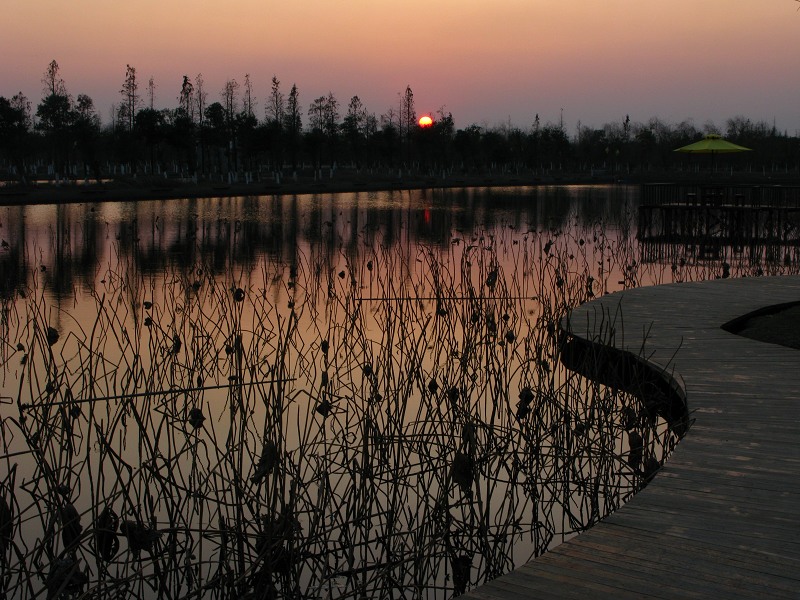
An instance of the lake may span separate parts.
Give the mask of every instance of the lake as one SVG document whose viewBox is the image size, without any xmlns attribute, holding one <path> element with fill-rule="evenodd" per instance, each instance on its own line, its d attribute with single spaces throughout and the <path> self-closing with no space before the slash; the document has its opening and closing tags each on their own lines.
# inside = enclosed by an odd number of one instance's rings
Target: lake
<svg viewBox="0 0 800 600">
<path fill-rule="evenodd" d="M 637 286 L 718 277 L 797 272 L 797 260 L 756 243 L 746 248 L 717 247 L 712 257 L 696 244 L 671 245 L 637 238 L 639 188 L 622 186 L 564 186 L 560 187 L 439 190 L 10 207 L 0 208 L 0 298 L 2 302 L 2 465 L 0 472 L 0 548 L 4 565 L 1 585 L 8 598 L 29 597 L 46 589 L 51 598 L 90 591 L 102 597 L 305 598 L 448 598 L 513 568 L 596 523 L 644 485 L 679 440 L 678 430 L 632 396 L 583 379 L 560 364 L 558 325 L 572 307 L 606 293 Z"/>
</svg>

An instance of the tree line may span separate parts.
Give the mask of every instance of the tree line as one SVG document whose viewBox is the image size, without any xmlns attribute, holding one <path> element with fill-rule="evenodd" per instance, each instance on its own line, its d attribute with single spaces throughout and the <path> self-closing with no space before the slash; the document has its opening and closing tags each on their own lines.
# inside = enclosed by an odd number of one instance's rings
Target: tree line
<svg viewBox="0 0 800 600">
<path fill-rule="evenodd" d="M 384 168 L 430 174 L 496 172 L 581 172 L 599 170 L 617 174 L 682 168 L 688 157 L 675 154 L 673 149 L 696 140 L 704 133 L 717 133 L 754 150 L 746 159 L 749 169 L 800 172 L 800 137 L 779 132 L 774 125 L 740 116 L 728 119 L 723 128 L 709 122 L 698 128 L 689 120 L 673 125 L 656 118 L 634 123 L 628 116 L 597 129 L 578 123 L 574 135 L 569 135 L 563 123 L 542 123 L 537 113 L 529 127 L 471 125 L 457 130 L 451 113 L 440 107 L 429 128 L 418 126 L 412 87 L 398 94 L 398 103 L 379 115 L 370 112 L 356 94 L 344 106 L 332 92 L 311 100 L 306 108 L 294 83 L 287 93 L 276 76 L 260 109 L 249 74 L 240 82 L 230 78 L 216 96 L 209 91 L 202 75 L 184 76 L 177 87 L 174 108 L 156 109 L 156 85 L 152 77 L 143 85 L 134 67 L 127 65 L 110 123 L 103 124 L 89 95 L 69 93 L 58 63 L 53 59 L 42 75 L 42 98 L 36 106 L 21 92 L 9 98 L 0 97 L 0 167 L 5 167 L 6 179 L 95 179 L 136 174 L 166 175 L 198 179 L 262 177 L 265 172 L 278 179 L 299 169 L 371 169 Z"/>
</svg>

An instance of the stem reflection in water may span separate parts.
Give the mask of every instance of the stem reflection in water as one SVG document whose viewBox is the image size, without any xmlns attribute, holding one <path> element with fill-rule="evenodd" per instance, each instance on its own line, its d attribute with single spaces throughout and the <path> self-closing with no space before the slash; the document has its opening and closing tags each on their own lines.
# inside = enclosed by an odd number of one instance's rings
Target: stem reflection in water
<svg viewBox="0 0 800 600">
<path fill-rule="evenodd" d="M 643 262 L 635 228 L 637 191 L 622 187 L 406 192 L 3 208 L 2 288 L 2 464 L 0 487 L 0 585 L 6 597 L 68 597 L 90 592 L 100 597 L 305 598 L 417 597 L 447 598 L 509 570 L 597 522 L 643 486 L 678 441 L 677 431 L 632 396 L 583 379 L 560 365 L 557 327 L 570 308 L 601 294 L 631 286 L 717 276 L 796 271 L 797 262 L 757 263 L 728 254 L 713 262 L 696 259 L 688 247 L 669 253 L 671 263 Z"/>
</svg>

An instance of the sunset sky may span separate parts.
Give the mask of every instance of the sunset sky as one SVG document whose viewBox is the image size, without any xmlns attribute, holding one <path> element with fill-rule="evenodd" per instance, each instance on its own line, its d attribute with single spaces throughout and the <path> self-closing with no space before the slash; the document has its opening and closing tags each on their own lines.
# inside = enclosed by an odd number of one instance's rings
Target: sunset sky
<svg viewBox="0 0 800 600">
<path fill-rule="evenodd" d="M 135 67 L 143 90 L 151 75 L 157 84 L 156 107 L 175 107 L 182 76 L 203 73 L 211 102 L 217 100 L 227 78 L 242 82 L 249 72 L 256 93 L 260 118 L 273 74 L 280 79 L 285 92 L 296 82 L 304 109 L 314 98 L 332 91 L 344 107 L 354 94 L 377 116 L 398 103 L 398 92 L 411 85 L 418 113 L 434 112 L 441 106 L 452 113 L 458 127 L 510 123 L 527 129 L 538 112 L 543 123 L 558 122 L 562 112 L 570 135 L 578 122 L 595 127 L 630 116 L 636 122 L 655 116 L 672 123 L 691 118 L 699 128 L 709 119 L 724 127 L 726 118 L 738 115 L 773 123 L 792 134 L 800 132 L 800 6 L 795 0 L 451 0 L 390 2 L 383 0 L 135 0 L 3 0 L 3 18 L 0 23 L 0 95 L 8 97 L 21 90 L 37 105 L 42 95 L 41 76 L 50 60 L 57 60 L 70 93 L 92 96 L 104 121 L 108 121 L 111 105 L 118 102 L 127 63 Z"/>
</svg>

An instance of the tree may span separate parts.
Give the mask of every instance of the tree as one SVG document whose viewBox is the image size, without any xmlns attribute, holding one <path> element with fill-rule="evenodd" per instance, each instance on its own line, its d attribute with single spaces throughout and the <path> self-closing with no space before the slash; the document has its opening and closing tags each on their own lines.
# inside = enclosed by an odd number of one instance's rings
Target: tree
<svg viewBox="0 0 800 600">
<path fill-rule="evenodd" d="M 126 64 L 126 74 L 124 82 L 120 91 L 123 99 L 120 112 L 121 125 L 128 131 L 133 131 L 136 113 L 141 101 L 138 92 L 138 84 L 136 78 L 136 69 Z"/>
<path fill-rule="evenodd" d="M 252 85 L 250 79 L 250 75 L 246 73 L 244 83 L 243 106 L 242 114 L 248 117 L 253 118 L 256 104 L 256 100 L 252 93 Z"/>
<path fill-rule="evenodd" d="M 388 164 L 393 166 L 396 158 L 399 152 L 400 138 L 399 119 L 393 107 L 390 107 L 385 114 L 381 115 L 381 129 L 379 137 L 379 142 L 382 155 Z"/>
<path fill-rule="evenodd" d="M 204 118 L 204 124 L 201 130 L 201 137 L 204 146 L 216 147 L 218 149 L 217 156 L 219 163 L 219 152 L 226 153 L 228 145 L 228 135 L 226 119 L 226 108 L 219 102 L 215 102 L 206 107 Z M 214 154 L 212 151 L 211 155 L 213 158 Z"/>
<path fill-rule="evenodd" d="M 202 73 L 198 73 L 195 78 L 194 95 L 194 99 L 196 110 L 197 122 L 200 132 L 200 153 L 201 171 L 205 174 L 206 166 L 206 136 L 204 132 L 207 97 L 207 93 L 205 89 Z"/>
<path fill-rule="evenodd" d="M 327 136 L 332 137 L 336 136 L 338 133 L 340 115 L 339 114 L 339 102 L 331 91 L 325 99 L 324 116 L 324 126 L 323 128 Z"/>
<path fill-rule="evenodd" d="M 238 111 L 238 95 L 240 87 L 239 83 L 234 79 L 229 79 L 226 83 L 221 93 L 222 102 L 225 112 L 225 120 L 230 132 L 232 132 L 234 120 Z"/>
<path fill-rule="evenodd" d="M 289 150 L 291 155 L 292 167 L 296 169 L 297 163 L 297 158 L 300 142 L 300 136 L 302 129 L 302 120 L 300 110 L 299 93 L 296 84 L 293 84 L 286 102 L 286 108 L 284 116 L 284 129 Z"/>
<path fill-rule="evenodd" d="M 47 133 L 56 133 L 64 131 L 70 124 L 72 118 L 70 101 L 67 96 L 57 95 L 49 95 L 37 107 L 38 128 Z"/>
<path fill-rule="evenodd" d="M 362 102 L 358 96 L 353 96 L 349 102 L 347 111 L 342 125 L 342 129 L 352 157 L 354 162 L 360 163 L 362 150 L 365 137 L 365 129 L 367 118 L 367 112 Z"/>
<path fill-rule="evenodd" d="M 401 125 L 401 136 L 408 138 L 416 122 L 416 116 L 413 92 L 409 85 L 406 89 L 401 99 L 401 107 L 400 111 Z"/>
<path fill-rule="evenodd" d="M 179 109 L 189 120 L 194 121 L 194 116 L 195 105 L 194 98 L 194 87 L 191 81 L 187 75 L 184 75 L 178 99 L 179 101 Z"/>
<path fill-rule="evenodd" d="M 245 74 L 244 87 L 242 102 L 242 111 L 238 116 L 236 121 L 234 138 L 235 142 L 235 147 L 239 152 L 242 164 L 248 169 L 252 168 L 252 159 L 259 146 L 256 133 L 258 121 L 255 115 L 256 100 L 252 92 L 252 87 L 249 74 Z"/>
<path fill-rule="evenodd" d="M 310 130 L 306 136 L 307 147 L 313 158 L 315 168 L 321 167 L 322 148 L 324 137 L 325 116 L 326 108 L 326 100 L 325 96 L 321 96 L 312 101 L 309 107 L 307 114 L 309 118 L 309 124 Z"/>
<path fill-rule="evenodd" d="M 309 122 L 311 128 L 308 137 L 316 163 L 320 164 L 323 146 L 327 145 L 331 164 L 333 164 L 335 156 L 336 142 L 338 137 L 339 123 L 338 101 L 330 91 L 328 96 L 320 96 L 312 102 L 308 110 Z"/>
<path fill-rule="evenodd" d="M 152 76 L 148 80 L 148 106 L 150 110 L 155 110 L 155 93 L 156 85 Z"/>
<path fill-rule="evenodd" d="M 42 78 L 43 88 L 43 96 L 68 96 L 65 83 L 60 74 L 60 68 L 56 60 L 52 60 L 49 64 Z"/>
<path fill-rule="evenodd" d="M 73 125 L 73 134 L 75 146 L 84 162 L 84 172 L 88 175 L 91 170 L 96 180 L 100 180 L 100 170 L 97 144 L 100 131 L 100 119 L 96 112 L 93 100 L 87 95 L 79 93 L 75 105 L 75 117 Z"/>
<path fill-rule="evenodd" d="M 271 91 L 266 108 L 266 117 L 268 123 L 275 123 L 282 127 L 284 118 L 285 106 L 285 100 L 283 95 L 280 90 L 280 81 L 273 74 Z"/>
<path fill-rule="evenodd" d="M 83 94 L 79 94 L 76 100 L 75 109 L 79 118 L 91 121 L 99 125 L 99 118 L 96 113 L 93 100 L 87 95 Z"/>
<path fill-rule="evenodd" d="M 58 63 L 54 59 L 48 66 L 42 77 L 43 89 L 43 98 L 37 109 L 37 116 L 39 120 L 38 128 L 48 134 L 62 134 L 70 122 L 71 100 L 67 92 L 65 82 L 61 77 Z"/>
<path fill-rule="evenodd" d="M 224 116 L 226 140 L 226 149 L 228 161 L 228 170 L 236 169 L 238 165 L 237 155 L 236 134 L 239 99 L 239 94 L 240 84 L 234 79 L 228 79 L 221 93 L 222 103 L 224 110 Z"/>
<path fill-rule="evenodd" d="M 307 114 L 309 118 L 309 125 L 312 131 L 317 130 L 322 132 L 324 126 L 325 116 L 325 105 L 326 99 L 324 96 L 320 96 L 313 101 L 309 107 Z"/>
<path fill-rule="evenodd" d="M 51 160 L 59 173 L 63 173 L 68 158 L 69 148 L 69 131 L 74 115 L 72 111 L 69 97 L 64 95 L 52 94 L 45 97 L 37 107 L 36 113 L 38 120 L 36 127 L 45 137 Z"/>
<path fill-rule="evenodd" d="M 165 135 L 167 143 L 176 150 L 191 171 L 195 170 L 195 148 L 196 136 L 195 113 L 196 105 L 194 87 L 188 76 L 184 74 L 178 99 L 179 105 L 166 129 Z"/>
<path fill-rule="evenodd" d="M 449 165 L 452 160 L 452 148 L 455 131 L 455 125 L 451 111 L 445 112 L 445 107 L 443 106 L 437 110 L 437 117 L 433 125 L 430 129 L 430 133 L 424 131 L 420 133 L 433 136 L 433 156 L 434 162 L 441 166 Z"/>
<path fill-rule="evenodd" d="M 194 99 L 196 108 L 196 112 L 199 126 L 203 126 L 204 122 L 207 100 L 207 93 L 205 90 L 204 81 L 202 73 L 198 73 L 195 79 L 194 94 Z"/>
<path fill-rule="evenodd" d="M 142 141 L 148 150 L 150 168 L 150 172 L 153 173 L 156 159 L 156 150 L 162 139 L 164 134 L 164 115 L 159 111 L 150 108 L 146 108 L 139 111 L 136 116 L 135 125 L 135 132 L 138 139 Z"/>
<path fill-rule="evenodd" d="M 462 163 L 467 170 L 477 168 L 480 160 L 480 149 L 482 132 L 481 127 L 476 124 L 472 124 L 464 129 L 456 131 L 454 142 L 454 146 L 457 154 L 460 158 Z"/>
<path fill-rule="evenodd" d="M 24 157 L 26 153 L 30 124 L 30 101 L 20 92 L 9 100 L 0 95 L 0 152 L 6 155 L 7 159 L 14 164 L 20 183 L 25 183 L 25 166 Z"/>
</svg>

